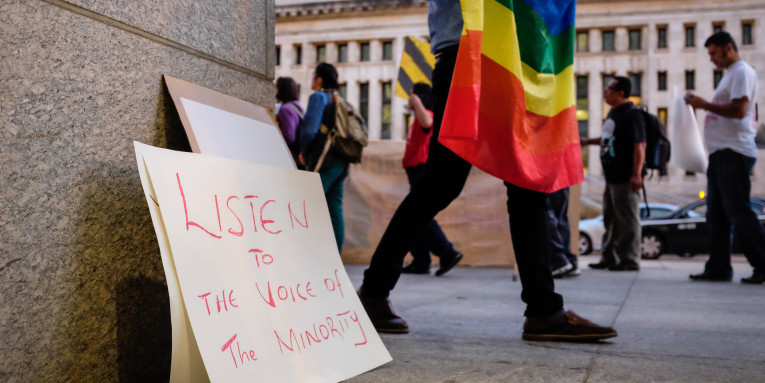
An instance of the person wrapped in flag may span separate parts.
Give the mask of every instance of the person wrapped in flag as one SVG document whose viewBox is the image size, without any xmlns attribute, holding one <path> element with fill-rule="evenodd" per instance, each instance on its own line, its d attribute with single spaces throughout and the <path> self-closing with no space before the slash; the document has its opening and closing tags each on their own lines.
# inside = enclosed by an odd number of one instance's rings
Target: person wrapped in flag
<svg viewBox="0 0 765 383">
<path fill-rule="evenodd" d="M 431 0 L 428 4 L 428 20 L 432 51 L 437 58 L 432 76 L 434 107 L 434 122 L 429 155 L 422 180 L 414 186 L 395 212 L 374 253 L 358 294 L 378 333 L 405 333 L 409 331 L 407 322 L 395 313 L 388 297 L 400 276 L 404 257 L 426 224 L 460 194 L 473 164 L 504 180 L 507 189 L 510 229 L 522 286 L 521 298 L 526 304 L 523 340 L 591 341 L 618 336 L 613 328 L 599 326 L 563 308 L 563 298 L 555 292 L 550 265 L 550 233 L 546 225 L 546 194 L 582 181 L 583 175 L 575 116 L 570 118 L 566 90 L 570 88 L 573 99 L 573 77 L 559 70 L 567 61 L 564 56 L 573 53 L 574 0 Z"/>
</svg>

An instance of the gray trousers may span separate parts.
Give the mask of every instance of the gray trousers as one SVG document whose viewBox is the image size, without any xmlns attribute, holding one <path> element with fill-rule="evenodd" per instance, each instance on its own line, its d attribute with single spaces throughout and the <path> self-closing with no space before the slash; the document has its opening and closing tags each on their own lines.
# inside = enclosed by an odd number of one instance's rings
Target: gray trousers
<svg viewBox="0 0 765 383">
<path fill-rule="evenodd" d="M 640 192 L 631 192 L 629 183 L 621 184 L 611 184 L 607 183 L 603 199 L 603 211 L 605 231 L 602 249 L 602 261 L 613 264 L 621 263 L 638 264 L 641 252 L 641 230 L 639 212 Z"/>
</svg>

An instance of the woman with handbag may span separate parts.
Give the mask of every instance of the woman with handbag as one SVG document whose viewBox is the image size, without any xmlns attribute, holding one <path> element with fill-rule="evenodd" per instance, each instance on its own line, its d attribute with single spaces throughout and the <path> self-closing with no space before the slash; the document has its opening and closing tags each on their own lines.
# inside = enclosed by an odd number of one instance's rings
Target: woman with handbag
<svg viewBox="0 0 765 383">
<path fill-rule="evenodd" d="M 344 188 L 344 181 L 348 175 L 349 161 L 333 151 L 331 147 L 326 151 L 325 147 L 330 133 L 335 126 L 335 116 L 336 94 L 338 86 L 338 75 L 336 69 L 331 64 L 321 63 L 316 66 L 311 89 L 315 92 L 310 96 L 304 117 L 299 129 L 299 139 L 300 147 L 299 162 L 304 165 L 306 170 L 319 172 L 321 179 L 339 252 L 341 251 L 344 237 L 344 224 L 342 204 Z"/>
</svg>

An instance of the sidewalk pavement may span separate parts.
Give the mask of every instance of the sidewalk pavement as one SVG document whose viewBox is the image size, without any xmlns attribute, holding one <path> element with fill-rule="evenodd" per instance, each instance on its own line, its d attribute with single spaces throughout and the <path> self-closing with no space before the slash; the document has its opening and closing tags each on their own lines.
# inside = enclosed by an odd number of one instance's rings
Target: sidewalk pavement
<svg viewBox="0 0 765 383">
<path fill-rule="evenodd" d="M 614 272 L 590 270 L 586 264 L 597 261 L 598 256 L 580 257 L 582 275 L 576 278 L 556 280 L 556 290 L 564 295 L 565 307 L 599 324 L 614 326 L 620 335 L 601 343 L 579 344 L 552 342 L 528 342 L 521 340 L 524 304 L 520 300 L 520 281 L 512 281 L 513 269 L 457 267 L 441 278 L 431 275 L 403 275 L 391 296 L 394 308 L 409 324 L 411 333 L 403 335 L 380 334 L 393 358 L 392 362 L 347 381 L 352 383 L 371 382 L 649 382 L 765 382 L 765 285 L 742 285 L 739 278 L 751 275 L 751 268 L 741 256 L 734 256 L 735 277 L 732 283 L 689 282 L 688 275 L 702 271 L 706 257 L 683 258 L 666 256 L 654 261 L 642 261 L 640 272 Z M 345 265 L 356 289 L 360 285 L 365 265 Z"/>
</svg>

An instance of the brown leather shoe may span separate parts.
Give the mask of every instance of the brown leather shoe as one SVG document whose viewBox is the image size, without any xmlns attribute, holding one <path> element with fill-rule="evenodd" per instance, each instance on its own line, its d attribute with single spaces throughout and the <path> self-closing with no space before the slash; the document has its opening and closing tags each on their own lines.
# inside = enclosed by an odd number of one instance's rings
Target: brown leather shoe
<svg viewBox="0 0 765 383">
<path fill-rule="evenodd" d="M 390 300 L 387 298 L 374 297 L 362 295 L 362 289 L 359 289 L 358 294 L 362 304 L 376 330 L 380 333 L 401 334 L 405 334 L 409 332 L 408 326 L 405 320 L 398 316 L 393 310 Z"/>
<path fill-rule="evenodd" d="M 558 313 L 546 318 L 527 318 L 524 324 L 523 340 L 532 341 L 555 341 L 578 342 L 588 342 L 610 338 L 617 336 L 617 332 L 612 328 L 597 325 L 569 310 L 564 312 Z"/>
</svg>

